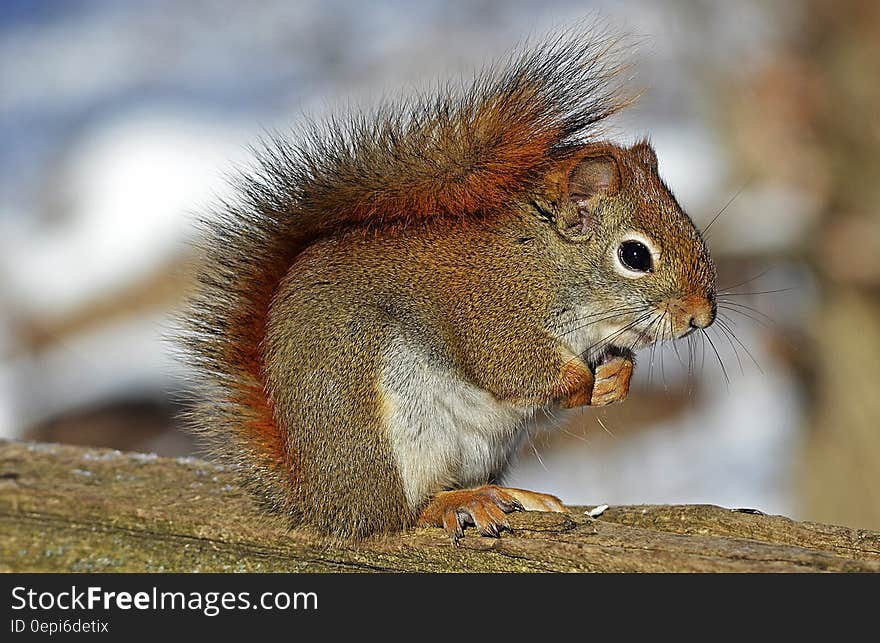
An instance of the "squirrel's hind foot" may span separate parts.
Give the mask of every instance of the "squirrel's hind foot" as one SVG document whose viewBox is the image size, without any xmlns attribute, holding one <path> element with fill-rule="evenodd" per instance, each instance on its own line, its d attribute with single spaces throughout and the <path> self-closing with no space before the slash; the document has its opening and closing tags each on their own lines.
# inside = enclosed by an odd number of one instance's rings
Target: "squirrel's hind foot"
<svg viewBox="0 0 880 643">
<path fill-rule="evenodd" d="M 499 537 L 502 531 L 512 531 L 504 514 L 516 511 L 541 511 L 566 512 L 567 510 L 558 498 L 552 495 L 493 485 L 485 485 L 474 489 L 446 491 L 436 494 L 420 514 L 418 524 L 422 526 L 434 526 L 443 527 L 451 538 L 454 545 L 462 537 L 466 526 L 475 526 L 483 536 Z"/>
</svg>

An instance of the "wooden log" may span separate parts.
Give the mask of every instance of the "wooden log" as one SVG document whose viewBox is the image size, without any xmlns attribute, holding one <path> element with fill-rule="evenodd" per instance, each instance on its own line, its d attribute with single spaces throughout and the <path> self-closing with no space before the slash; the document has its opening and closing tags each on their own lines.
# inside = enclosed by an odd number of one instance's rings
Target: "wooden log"
<svg viewBox="0 0 880 643">
<path fill-rule="evenodd" d="M 456 548 L 440 529 L 425 528 L 358 543 L 336 542 L 285 526 L 280 520 L 261 513 L 251 498 L 236 487 L 228 470 L 193 458 L 173 459 L 141 454 L 40 443 L 0 442 L 0 571 L 133 571 L 350 572 L 354 571 L 493 572 L 707 572 L 880 571 L 880 533 L 794 521 L 782 517 L 751 514 L 708 505 L 611 507 L 596 520 L 584 514 L 584 507 L 573 507 L 570 514 L 521 513 L 510 515 L 514 532 L 497 539 L 480 537 L 471 530 Z"/>
</svg>

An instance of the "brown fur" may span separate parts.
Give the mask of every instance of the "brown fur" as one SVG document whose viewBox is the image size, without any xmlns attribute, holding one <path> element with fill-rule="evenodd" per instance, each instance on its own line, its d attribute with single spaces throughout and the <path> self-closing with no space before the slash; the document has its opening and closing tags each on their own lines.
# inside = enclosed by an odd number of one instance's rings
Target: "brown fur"
<svg viewBox="0 0 880 643">
<path fill-rule="evenodd" d="M 619 70 L 608 51 L 613 40 L 583 31 L 549 39 L 477 75 L 471 85 L 382 106 L 372 117 L 356 114 L 303 128 L 294 139 L 275 139 L 257 157 L 261 169 L 240 179 L 240 201 L 224 205 L 206 225 L 206 261 L 187 321 L 186 346 L 201 375 L 203 400 L 193 417 L 193 426 L 211 440 L 215 451 L 269 507 L 324 533 L 357 537 L 412 525 L 420 508 L 408 506 L 384 422 L 389 403 L 378 382 L 395 338 L 405 337 L 425 350 L 433 367 L 445 369 L 500 400 L 537 407 L 566 399 L 569 405 L 590 403 L 593 375 L 585 356 L 574 355 L 547 332 L 549 323 L 567 310 L 565 302 L 586 301 L 603 310 L 617 286 L 605 286 L 599 242 L 631 219 L 669 211 L 692 227 L 656 175 L 656 159 L 646 143 L 627 149 L 594 140 L 604 120 L 627 103 L 615 79 Z M 609 167 L 615 174 L 614 192 L 596 182 Z M 708 270 L 696 290 L 679 294 L 707 296 Z M 598 156 L 614 160 L 608 168 L 590 166 Z"/>
</svg>

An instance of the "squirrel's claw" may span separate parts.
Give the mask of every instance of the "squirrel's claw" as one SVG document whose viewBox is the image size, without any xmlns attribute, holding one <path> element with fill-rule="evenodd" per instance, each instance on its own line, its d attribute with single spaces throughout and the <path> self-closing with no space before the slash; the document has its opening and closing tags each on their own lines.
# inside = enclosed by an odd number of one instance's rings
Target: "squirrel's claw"
<svg viewBox="0 0 880 643">
<path fill-rule="evenodd" d="M 436 494 L 420 515 L 419 524 L 423 526 L 441 526 L 449 534 L 453 544 L 457 544 L 467 526 L 475 526 L 483 536 L 499 538 L 503 531 L 513 531 L 504 514 L 516 511 L 530 510 L 545 511 L 567 511 L 559 499 L 552 495 L 490 485 L 486 485 L 479 488 L 441 492 Z"/>
</svg>

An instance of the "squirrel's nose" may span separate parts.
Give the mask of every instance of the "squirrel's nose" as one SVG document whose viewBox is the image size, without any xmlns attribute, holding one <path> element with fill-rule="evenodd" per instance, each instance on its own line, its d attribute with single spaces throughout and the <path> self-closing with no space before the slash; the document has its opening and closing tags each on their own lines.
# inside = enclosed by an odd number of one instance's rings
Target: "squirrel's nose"
<svg viewBox="0 0 880 643">
<path fill-rule="evenodd" d="M 691 316 L 689 320 L 689 326 L 694 329 L 700 329 L 708 327 L 711 323 L 711 321 L 704 321 L 705 316 L 701 316 L 699 317 L 695 316 Z"/>
<path fill-rule="evenodd" d="M 714 296 L 710 296 L 692 311 L 689 321 L 689 326 L 694 329 L 704 329 L 711 325 L 715 320 L 717 308 L 716 302 Z"/>
</svg>

